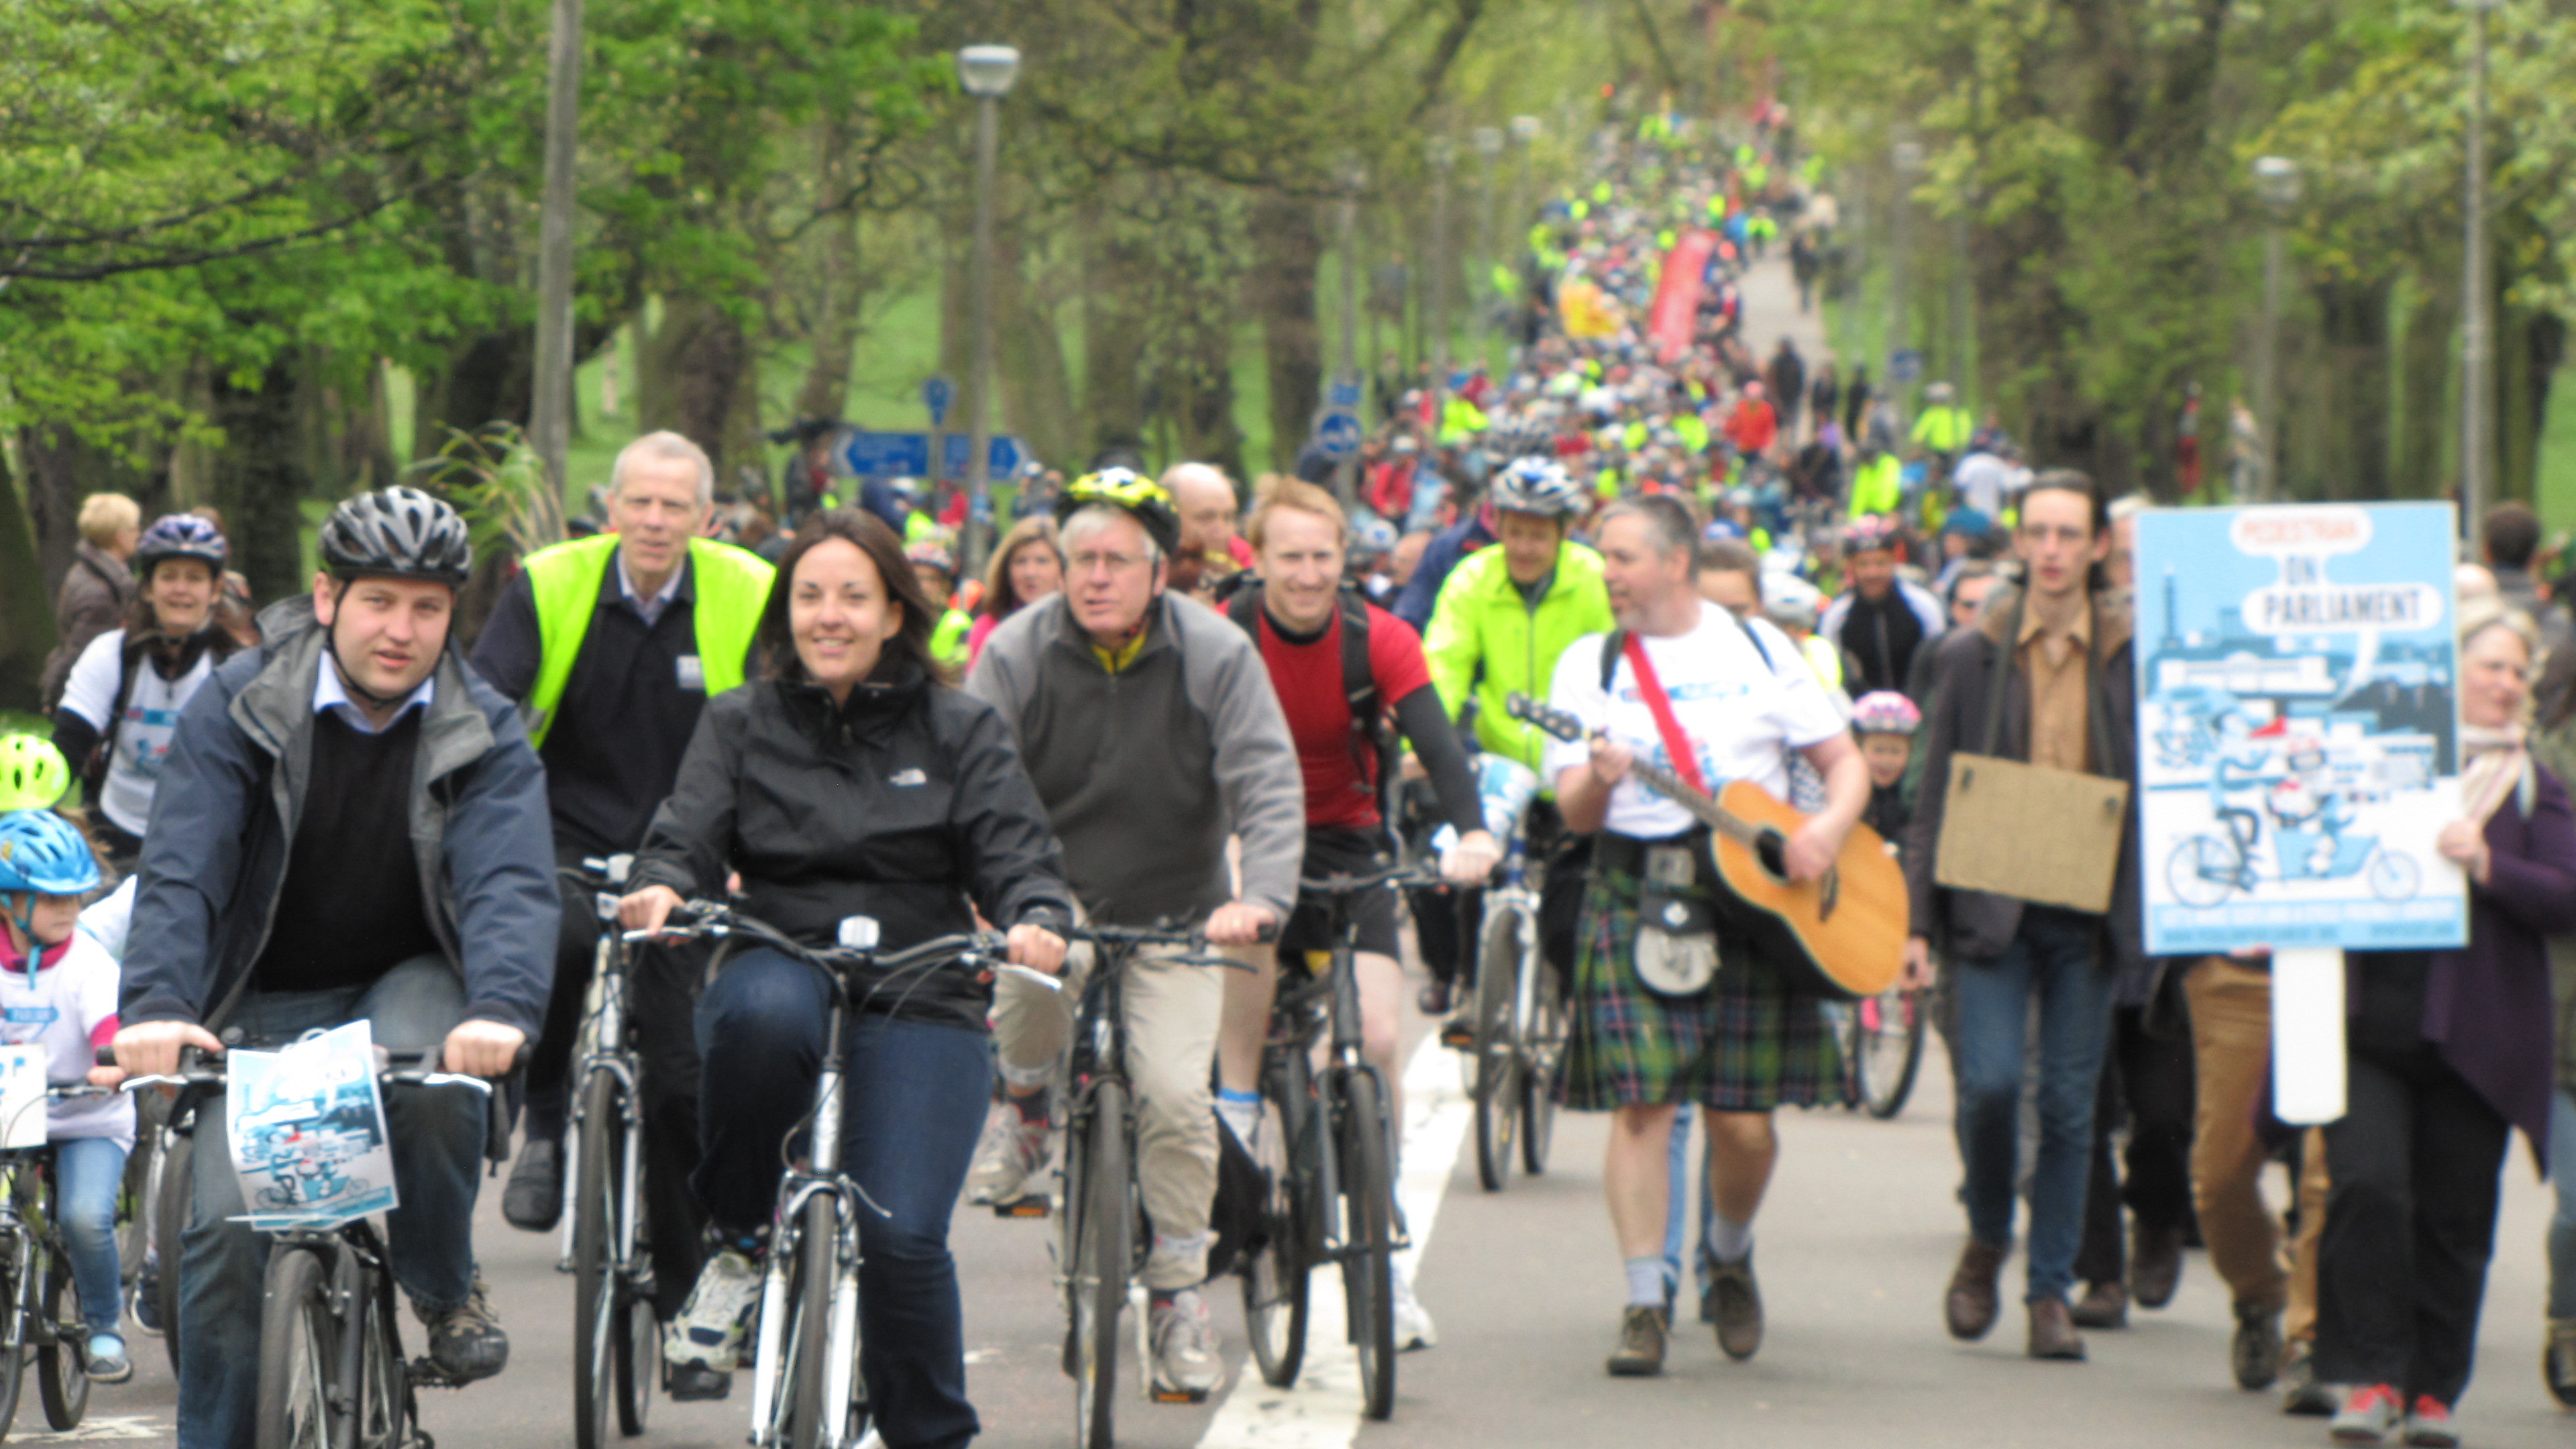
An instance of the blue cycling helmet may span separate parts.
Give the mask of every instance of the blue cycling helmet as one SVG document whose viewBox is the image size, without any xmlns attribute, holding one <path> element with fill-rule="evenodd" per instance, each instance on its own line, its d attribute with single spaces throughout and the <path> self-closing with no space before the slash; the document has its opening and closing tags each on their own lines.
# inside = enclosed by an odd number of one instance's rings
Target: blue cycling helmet
<svg viewBox="0 0 2576 1449">
<path fill-rule="evenodd" d="M 46 810 L 19 810 L 0 816 L 0 893 L 30 892 L 43 895 L 81 895 L 95 889 L 102 880 L 97 860 L 79 831 L 61 816 Z"/>
<path fill-rule="evenodd" d="M 213 575 L 221 576 L 228 562 L 228 544 L 221 532 L 208 520 L 182 512 L 161 517 L 142 533 L 132 560 L 137 574 L 148 581 L 158 564 L 169 559 L 193 559 L 205 563 Z"/>
</svg>

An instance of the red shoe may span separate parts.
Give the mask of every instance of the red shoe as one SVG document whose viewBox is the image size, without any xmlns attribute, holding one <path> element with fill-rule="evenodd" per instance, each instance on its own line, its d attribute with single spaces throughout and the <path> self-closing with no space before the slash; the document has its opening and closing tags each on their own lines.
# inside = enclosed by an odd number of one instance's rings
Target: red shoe
<svg viewBox="0 0 2576 1449">
<path fill-rule="evenodd" d="M 2460 1441 L 2449 1407 L 2428 1395 L 2419 1395 L 2405 1420 L 2403 1442 L 2418 1449 L 2456 1449 Z"/>
<path fill-rule="evenodd" d="M 2374 1446 L 2385 1444 L 2388 1433 L 2397 1427 L 2402 1416 L 2403 1400 L 2392 1386 L 2384 1383 L 2355 1386 L 2347 1395 L 2341 1410 L 2336 1413 L 2330 1424 L 2330 1438 L 2335 1444 Z"/>
</svg>

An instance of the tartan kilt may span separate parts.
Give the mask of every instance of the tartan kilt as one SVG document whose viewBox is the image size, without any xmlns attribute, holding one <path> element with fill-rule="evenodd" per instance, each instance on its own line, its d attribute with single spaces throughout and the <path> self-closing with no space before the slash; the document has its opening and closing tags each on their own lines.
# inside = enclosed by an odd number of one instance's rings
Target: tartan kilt
<svg viewBox="0 0 2576 1449">
<path fill-rule="evenodd" d="M 1560 1089 L 1564 1105 L 1576 1110 L 1607 1110 L 1630 1105 L 1692 1103 L 1717 1111 L 1765 1112 L 1782 1105 L 1831 1105 L 1843 1098 L 1839 1050 L 1816 997 L 1790 991 L 1774 968 L 1757 957 L 1746 937 L 1721 930 L 1721 967 L 1708 989 L 1692 998 L 1669 998 L 1648 990 L 1632 965 L 1640 882 L 1635 874 L 1604 869 L 1597 861 L 1585 893 Z M 1705 882 L 1699 889 L 1713 895 L 1724 888 Z M 1721 902 L 1720 919 L 1740 907 Z"/>
</svg>

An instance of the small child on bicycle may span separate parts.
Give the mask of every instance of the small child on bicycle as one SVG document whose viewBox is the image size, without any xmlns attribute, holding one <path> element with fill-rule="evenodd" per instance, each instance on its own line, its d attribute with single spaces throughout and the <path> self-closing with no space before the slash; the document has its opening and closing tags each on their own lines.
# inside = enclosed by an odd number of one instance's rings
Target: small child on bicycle
<svg viewBox="0 0 2576 1449">
<path fill-rule="evenodd" d="M 46 1057 L 46 1080 L 53 1086 L 114 1083 L 122 1074 L 93 1066 L 95 1049 L 116 1035 L 119 968 L 103 946 L 76 928 L 83 897 L 101 883 L 97 860 L 80 832 L 59 814 L 30 808 L 0 815 L 0 1045 L 41 1045 Z M 133 1374 L 120 1329 L 122 1286 L 115 1234 L 117 1196 L 136 1130 L 132 1099 L 114 1094 L 48 1102 L 46 1136 L 54 1152 L 57 1212 L 88 1333 L 83 1362 L 92 1382 L 121 1383 Z"/>
<path fill-rule="evenodd" d="M 1900 847 L 1912 813 L 1905 780 L 1912 757 L 1914 736 L 1922 720 L 1918 708 L 1901 693 L 1883 690 L 1866 693 L 1853 705 L 1852 728 L 1870 776 L 1872 795 L 1862 819 L 1893 846 Z"/>
</svg>

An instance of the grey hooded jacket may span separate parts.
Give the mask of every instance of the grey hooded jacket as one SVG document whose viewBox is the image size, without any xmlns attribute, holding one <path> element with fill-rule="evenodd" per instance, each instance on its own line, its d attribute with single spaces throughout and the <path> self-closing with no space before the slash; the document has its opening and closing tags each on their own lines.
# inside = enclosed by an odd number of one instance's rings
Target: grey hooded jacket
<svg viewBox="0 0 2576 1449">
<path fill-rule="evenodd" d="M 264 645 L 228 660 L 186 706 L 162 769 L 144 848 L 121 989 L 121 1022 L 209 1021 L 258 957 L 279 909 L 289 850 L 301 814 L 314 726 L 313 699 L 328 635 L 315 624 L 309 597 L 274 604 L 259 617 Z M 451 649 L 436 664 L 434 694 L 423 721 L 408 822 L 433 932 L 466 984 L 466 1016 L 539 1032 L 551 987 L 559 911 L 544 774 L 512 704 L 479 680 Z"/>
</svg>

